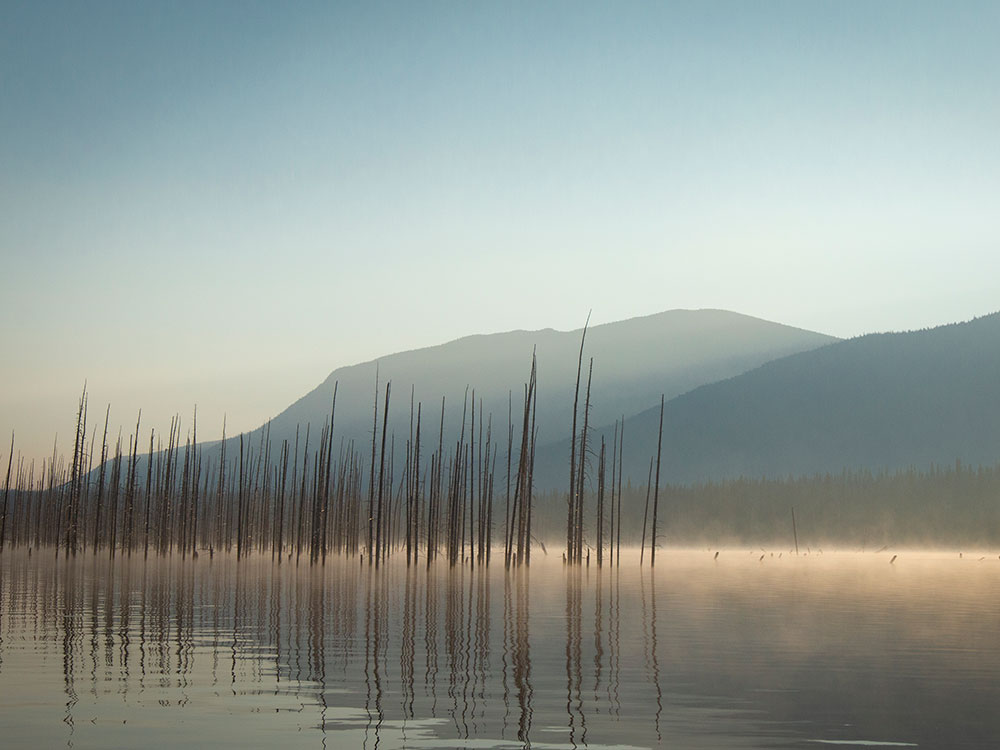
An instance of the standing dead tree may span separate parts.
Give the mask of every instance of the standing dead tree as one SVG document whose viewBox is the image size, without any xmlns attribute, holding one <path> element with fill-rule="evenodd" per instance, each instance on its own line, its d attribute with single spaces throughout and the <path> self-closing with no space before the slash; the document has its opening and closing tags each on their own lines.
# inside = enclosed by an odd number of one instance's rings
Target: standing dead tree
<svg viewBox="0 0 1000 750">
<path fill-rule="evenodd" d="M 660 470 L 662 450 L 663 421 L 664 413 L 664 395 L 661 394 L 661 404 L 659 424 L 659 432 L 656 465 L 656 469 L 651 540 L 651 568 L 655 563 L 655 555 L 657 540 L 658 527 L 657 523 L 658 505 L 658 499 L 660 476 Z"/>
<path fill-rule="evenodd" d="M 577 502 L 577 493 L 582 492 L 582 488 L 577 488 L 577 461 L 576 456 L 578 403 L 584 346 L 590 318 L 590 312 L 582 332 L 578 360 L 578 364 L 574 394 L 571 439 L 570 474 L 569 493 L 567 499 L 567 560 L 572 561 L 576 558 L 575 544 L 576 538 L 574 521 Z"/>
<path fill-rule="evenodd" d="M 8 511 L 11 480 L 11 473 L 14 451 L 14 432 L 12 431 L 10 450 L 4 488 L 4 497 L 2 513 L 0 513 L 0 552 L 3 551 Z"/>
<path fill-rule="evenodd" d="M 512 509 L 505 547 L 505 567 L 509 568 L 511 564 L 521 565 L 530 563 L 530 527 L 532 496 L 532 483 L 535 435 L 534 421 L 537 393 L 536 387 L 537 371 L 536 358 L 533 351 L 530 377 L 525 387 L 525 393 L 519 461 Z"/>
</svg>

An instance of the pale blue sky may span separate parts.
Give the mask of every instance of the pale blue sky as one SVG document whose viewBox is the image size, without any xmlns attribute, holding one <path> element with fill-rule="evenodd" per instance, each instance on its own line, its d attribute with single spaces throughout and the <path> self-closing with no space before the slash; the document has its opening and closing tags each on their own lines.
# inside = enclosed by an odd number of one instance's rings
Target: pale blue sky
<svg viewBox="0 0 1000 750">
<path fill-rule="evenodd" d="M 78 388 L 89 378 L 94 414 L 110 400 L 116 420 L 129 424 L 140 404 L 157 428 L 198 402 L 205 437 L 216 437 L 225 411 L 232 429 L 251 429 L 312 387 L 336 367 L 473 333 L 540 327 L 576 328 L 592 307 L 598 323 L 674 308 L 724 308 L 841 336 L 940 324 L 1000 310 L 1000 4 L 891 2 L 579 3 L 122 2 L 0 3 L 0 351 L 0 429 L 17 428 L 25 452 L 42 455 L 56 431 L 68 436 Z"/>
</svg>

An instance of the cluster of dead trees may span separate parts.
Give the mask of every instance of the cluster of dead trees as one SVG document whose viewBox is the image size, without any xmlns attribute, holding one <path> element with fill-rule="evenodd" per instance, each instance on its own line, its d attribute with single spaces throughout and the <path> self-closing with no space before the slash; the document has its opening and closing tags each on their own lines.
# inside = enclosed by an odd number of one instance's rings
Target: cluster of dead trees
<svg viewBox="0 0 1000 750">
<path fill-rule="evenodd" d="M 393 384 L 376 381 L 371 446 L 335 441 L 337 386 L 328 416 L 317 436 L 308 424 L 278 446 L 272 444 L 269 424 L 252 440 L 241 434 L 238 442 L 224 439 L 209 452 L 197 439 L 197 411 L 185 435 L 176 416 L 166 436 L 149 429 L 148 445 L 144 438 L 140 411 L 133 434 L 109 437 L 110 406 L 100 429 L 89 422 L 86 386 L 79 402 L 72 460 L 68 467 L 56 451 L 39 466 L 19 455 L 16 461 L 13 434 L 0 507 L 0 547 L 52 548 L 70 555 L 85 552 L 113 556 L 224 553 L 267 555 L 278 561 L 322 563 L 329 554 L 355 555 L 377 567 L 393 554 L 404 554 L 408 565 L 444 558 L 448 564 L 489 565 L 495 547 L 502 550 L 504 566 L 529 564 L 533 544 L 540 545 L 532 529 L 533 481 L 537 427 L 537 364 L 534 354 L 516 418 L 514 394 L 509 395 L 505 437 L 474 392 L 466 391 L 458 440 L 445 446 L 445 400 L 428 460 L 425 411 L 411 388 L 409 430 L 400 446 L 387 420 Z M 598 565 L 620 558 L 624 418 L 609 450 L 603 437 L 598 451 L 589 442 L 591 359 L 579 433 L 576 428 L 586 327 L 581 343 L 574 408 L 565 560 L 569 564 L 589 563 L 592 548 Z M 593 524 L 588 524 L 584 500 L 593 497 Z M 656 539 L 656 502 L 654 498 L 652 540 Z"/>
<path fill-rule="evenodd" d="M 593 358 L 589 361 L 587 381 L 582 416 L 582 428 L 578 434 L 579 400 L 584 350 L 589 317 L 581 336 L 573 406 L 569 486 L 567 499 L 566 548 L 566 563 L 578 565 L 590 561 L 591 548 L 585 542 L 586 513 L 585 506 L 588 467 L 593 467 L 593 446 L 588 444 L 591 384 L 593 373 Z M 596 497 L 593 534 L 597 566 L 603 565 L 606 549 L 610 564 L 620 561 L 621 535 L 622 464 L 623 460 L 625 419 L 624 415 L 615 423 L 611 451 L 611 478 L 607 478 L 607 444 L 603 437 L 596 458 Z M 658 526 L 657 518 L 664 401 L 661 396 L 660 434 L 656 457 L 656 478 L 653 508 L 652 530 L 650 536 L 650 563 L 654 565 Z M 649 508 L 648 495 L 644 514 L 640 561 L 644 559 L 646 543 L 646 528 Z M 652 476 L 646 486 L 651 486 Z"/>
</svg>

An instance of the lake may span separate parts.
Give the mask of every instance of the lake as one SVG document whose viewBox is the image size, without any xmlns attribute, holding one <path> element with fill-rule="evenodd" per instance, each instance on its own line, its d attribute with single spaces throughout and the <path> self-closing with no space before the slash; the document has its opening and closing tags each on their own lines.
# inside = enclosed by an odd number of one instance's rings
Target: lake
<svg viewBox="0 0 1000 750">
<path fill-rule="evenodd" d="M 996 553 L 906 551 L 802 553 L 749 548 L 658 551 L 655 571 L 639 565 L 637 554 L 623 555 L 620 567 L 566 567 L 556 553 L 533 555 L 531 567 L 505 571 L 499 556 L 489 568 L 413 565 L 395 559 L 377 569 L 356 558 L 328 558 L 325 565 L 202 555 L 192 559 L 56 557 L 52 550 L 6 551 L 0 558 L 0 741 L 3 747 L 146 748 L 188 747 L 377 748 L 817 748 L 838 746 L 980 748 L 1000 742 L 1000 561 Z"/>
</svg>

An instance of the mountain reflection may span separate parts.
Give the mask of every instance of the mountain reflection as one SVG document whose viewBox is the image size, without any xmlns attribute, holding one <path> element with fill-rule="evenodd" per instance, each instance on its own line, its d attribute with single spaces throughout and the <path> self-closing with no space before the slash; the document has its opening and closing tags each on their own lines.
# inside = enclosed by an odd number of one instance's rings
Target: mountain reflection
<svg viewBox="0 0 1000 750">
<path fill-rule="evenodd" d="M 8 707 L 0 721 L 8 746 L 167 747 L 190 741 L 211 746 L 397 747 L 649 747 L 670 744 L 698 747 L 810 747 L 816 740 L 899 742 L 927 746 L 978 747 L 1000 730 L 991 708 L 1000 696 L 1000 612 L 990 596 L 1000 578 L 1000 562 L 904 554 L 890 567 L 883 556 L 766 557 L 744 553 L 667 553 L 654 572 L 635 568 L 566 566 L 544 560 L 511 570 L 388 563 L 378 568 L 332 557 L 325 565 L 274 565 L 267 559 L 123 560 L 6 555 L 0 575 L 0 697 Z"/>
</svg>

